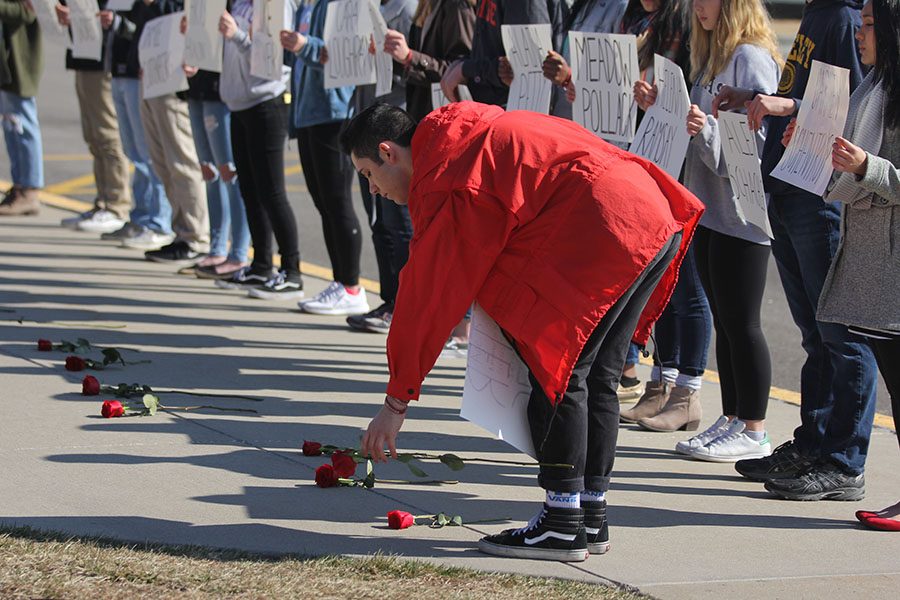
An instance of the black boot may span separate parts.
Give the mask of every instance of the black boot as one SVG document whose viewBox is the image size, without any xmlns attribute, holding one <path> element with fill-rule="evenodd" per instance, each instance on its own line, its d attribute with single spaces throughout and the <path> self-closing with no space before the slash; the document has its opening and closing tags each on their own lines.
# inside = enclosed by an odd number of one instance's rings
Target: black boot
<svg viewBox="0 0 900 600">
<path fill-rule="evenodd" d="M 562 508 L 550 507 L 545 504 L 540 512 L 523 528 L 506 530 L 499 534 L 483 537 L 478 544 L 479 550 L 488 554 L 506 557 L 573 562 L 583 561 L 588 557 L 587 541 L 584 524 L 584 514 L 581 508 Z"/>
</svg>

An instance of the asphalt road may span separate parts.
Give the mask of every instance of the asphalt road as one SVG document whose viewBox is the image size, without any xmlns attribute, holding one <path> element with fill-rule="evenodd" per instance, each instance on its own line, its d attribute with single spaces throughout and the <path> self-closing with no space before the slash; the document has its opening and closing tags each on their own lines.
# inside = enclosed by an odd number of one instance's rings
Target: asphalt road
<svg viewBox="0 0 900 600">
<path fill-rule="evenodd" d="M 90 156 L 82 138 L 73 74 L 64 70 L 64 43 L 61 37 L 44 36 L 45 68 L 38 100 L 44 146 L 47 190 L 90 202 L 94 195 Z M 770 261 L 763 311 L 763 326 L 771 349 L 773 368 L 773 386 L 787 390 L 798 391 L 800 370 L 805 356 L 800 346 L 800 335 L 791 318 L 774 263 Z M 320 265 L 329 266 L 321 229 L 321 222 L 307 191 L 299 165 L 296 143 L 290 141 L 286 153 L 288 194 L 298 220 L 303 260 Z M 363 247 L 362 272 L 365 277 L 377 280 L 377 268 L 371 243 L 366 242 Z M 879 383 L 878 412 L 890 414 L 890 401 L 884 386 Z M 782 23 L 779 29 L 783 48 L 787 47 L 793 34 L 789 23 Z M 4 152 L 0 157 L 0 178 L 9 179 L 9 162 Z M 356 212 L 364 224 L 365 215 L 360 200 Z M 709 369 L 716 370 L 714 351 L 710 351 Z"/>
</svg>

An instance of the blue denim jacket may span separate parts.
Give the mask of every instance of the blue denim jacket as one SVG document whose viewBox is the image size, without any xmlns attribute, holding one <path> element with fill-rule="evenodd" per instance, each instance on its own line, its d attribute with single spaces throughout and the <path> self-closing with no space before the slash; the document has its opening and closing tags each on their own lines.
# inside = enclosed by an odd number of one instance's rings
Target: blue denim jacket
<svg viewBox="0 0 900 600">
<path fill-rule="evenodd" d="M 311 13 L 306 43 L 296 55 L 292 76 L 292 99 L 289 125 L 292 133 L 297 129 L 346 119 L 348 115 L 349 102 L 355 86 L 328 89 L 324 89 L 324 67 L 320 62 L 321 51 L 325 44 L 323 37 L 328 3 L 332 0 L 317 0 Z M 294 30 L 300 31 L 304 12 L 302 8 L 297 10 L 294 23 Z"/>
</svg>

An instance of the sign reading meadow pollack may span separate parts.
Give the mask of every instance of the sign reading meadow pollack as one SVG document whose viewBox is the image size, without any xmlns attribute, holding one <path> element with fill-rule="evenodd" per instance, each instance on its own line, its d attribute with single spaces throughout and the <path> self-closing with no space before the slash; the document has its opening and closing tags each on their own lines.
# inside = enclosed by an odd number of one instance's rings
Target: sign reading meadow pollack
<svg viewBox="0 0 900 600">
<path fill-rule="evenodd" d="M 767 204 L 760 169 L 756 136 L 749 128 L 746 115 L 721 111 L 718 119 L 719 135 L 731 186 L 745 221 L 757 226 L 771 238 L 773 237 L 767 215 Z"/>
<path fill-rule="evenodd" d="M 508 98 L 507 110 L 528 110 L 545 114 L 549 113 L 552 85 L 550 81 L 543 75 L 542 64 L 552 47 L 552 33 L 550 24 L 538 24 L 536 25 L 501 25 L 501 31 L 504 48 L 514 74 Z"/>
<path fill-rule="evenodd" d="M 183 62 L 185 38 L 180 32 L 180 25 L 184 12 L 180 11 L 149 20 L 146 24 L 139 41 L 139 55 L 142 72 L 142 98 L 148 99 L 170 94 L 188 89 L 188 83 L 182 66 Z"/>
<path fill-rule="evenodd" d="M 102 55 L 102 33 L 98 17 L 98 6 L 95 0 L 70 0 L 67 4 L 70 10 L 70 27 L 72 35 L 72 57 L 77 58 L 89 59 L 99 61 Z"/>
<path fill-rule="evenodd" d="M 251 47 L 251 63 L 250 70 L 251 74 L 262 79 L 271 80 L 279 80 L 283 77 L 284 53 L 280 41 L 280 31 L 292 29 L 285 13 L 285 0 L 253 0 L 252 42 Z"/>
<path fill-rule="evenodd" d="M 678 178 L 685 158 L 690 138 L 686 128 L 686 119 L 689 111 L 690 101 L 682 71 L 675 63 L 659 55 L 654 55 L 655 83 L 658 91 L 656 102 L 647 110 L 630 148 L 631 152 L 652 161 L 672 176 Z"/>
<path fill-rule="evenodd" d="M 797 119 L 797 126 L 781 160 L 770 175 L 817 195 L 823 195 L 833 172 L 831 160 L 834 138 L 842 135 L 849 108 L 849 70 L 813 60 L 809 79 Z"/>
<path fill-rule="evenodd" d="M 218 30 L 218 22 L 226 7 L 226 0 L 187 0 L 185 7 L 187 18 L 187 28 L 185 36 L 185 49 L 184 60 L 186 64 L 204 70 L 214 72 L 222 72 L 223 37 Z"/>
<path fill-rule="evenodd" d="M 368 51 L 373 30 L 368 0 L 342 0 L 328 3 L 324 33 L 324 39 L 329 59 L 325 64 L 325 81 L 324 85 L 325 89 L 355 85 L 369 85 L 377 82 L 375 56 Z"/>
<path fill-rule="evenodd" d="M 606 141 L 630 143 L 634 137 L 636 124 L 637 108 L 633 92 L 633 86 L 640 76 L 639 72 L 636 39 L 635 35 L 604 34 L 569 32 L 569 45 L 571 58 L 572 78 L 576 91 L 576 97 L 573 107 L 573 120 Z"/>
</svg>

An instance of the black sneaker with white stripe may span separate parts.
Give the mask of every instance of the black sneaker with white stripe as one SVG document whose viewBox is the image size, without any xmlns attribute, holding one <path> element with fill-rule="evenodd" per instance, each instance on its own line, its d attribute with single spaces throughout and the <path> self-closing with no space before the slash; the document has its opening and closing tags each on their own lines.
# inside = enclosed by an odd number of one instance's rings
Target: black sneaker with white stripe
<svg viewBox="0 0 900 600">
<path fill-rule="evenodd" d="M 587 547 L 590 554 L 595 555 L 604 554 L 608 552 L 610 548 L 607 514 L 607 503 L 605 499 L 599 502 L 582 501 L 582 508 L 584 512 L 584 520 L 587 542 Z"/>
<path fill-rule="evenodd" d="M 214 284 L 221 289 L 250 289 L 262 286 L 274 276 L 271 271 L 262 272 L 253 270 L 252 266 L 249 267 L 245 267 L 236 272 L 229 278 L 215 280 Z"/>
<path fill-rule="evenodd" d="M 585 530 L 584 513 L 581 508 L 556 508 L 544 504 L 542 510 L 523 528 L 506 530 L 498 534 L 483 537 L 478 543 L 478 549 L 487 554 L 504 557 L 573 562 L 585 561 L 589 555 Z"/>
<path fill-rule="evenodd" d="M 302 280 L 300 278 L 299 274 L 293 275 L 288 275 L 282 270 L 266 282 L 261 286 L 249 290 L 248 295 L 253 298 L 271 300 L 279 300 L 298 299 L 304 296 Z"/>
</svg>

